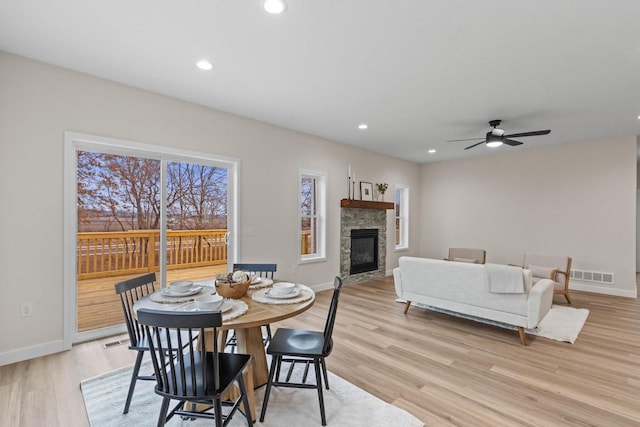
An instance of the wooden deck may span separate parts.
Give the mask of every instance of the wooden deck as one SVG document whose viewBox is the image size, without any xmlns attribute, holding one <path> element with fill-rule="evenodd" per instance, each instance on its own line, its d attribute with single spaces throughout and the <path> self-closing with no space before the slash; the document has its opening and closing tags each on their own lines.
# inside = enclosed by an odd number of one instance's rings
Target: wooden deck
<svg viewBox="0 0 640 427">
<path fill-rule="evenodd" d="M 82 332 L 100 328 L 122 324 L 124 320 L 120 299 L 115 293 L 114 287 L 116 283 L 141 274 L 79 280 L 77 290 L 77 331 Z M 167 282 L 179 280 L 204 280 L 214 278 L 217 274 L 226 273 L 227 265 L 216 265 L 204 267 L 189 268 L 167 271 Z"/>
</svg>

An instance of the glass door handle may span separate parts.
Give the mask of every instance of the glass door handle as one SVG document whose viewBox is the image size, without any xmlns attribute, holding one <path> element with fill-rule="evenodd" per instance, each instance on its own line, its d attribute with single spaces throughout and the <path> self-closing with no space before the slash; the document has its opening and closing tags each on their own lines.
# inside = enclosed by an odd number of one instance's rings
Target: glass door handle
<svg viewBox="0 0 640 427">
<path fill-rule="evenodd" d="M 224 235 L 224 239 L 223 237 L 224 243 L 228 245 L 230 240 L 230 232 L 226 232 Z"/>
</svg>

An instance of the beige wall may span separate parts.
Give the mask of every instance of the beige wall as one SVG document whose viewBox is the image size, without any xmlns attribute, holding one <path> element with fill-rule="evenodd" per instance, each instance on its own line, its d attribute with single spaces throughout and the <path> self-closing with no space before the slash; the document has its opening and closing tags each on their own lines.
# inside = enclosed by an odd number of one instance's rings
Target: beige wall
<svg viewBox="0 0 640 427">
<path fill-rule="evenodd" d="M 465 160 L 423 165 L 421 171 L 421 255 L 429 257 L 445 257 L 448 247 L 477 247 L 487 249 L 487 262 L 521 264 L 525 251 L 573 256 L 573 268 L 615 273 L 615 286 L 603 285 L 598 289 L 589 286 L 590 290 L 629 296 L 636 296 L 635 272 L 636 224 L 636 136 L 630 138 L 566 145 L 522 151 Z M 572 282 L 572 287 L 588 288 Z"/>
<path fill-rule="evenodd" d="M 419 194 L 419 165 L 191 104 L 5 53 L 0 52 L 0 191 L 2 201 L 0 255 L 0 362 L 10 359 L 28 347 L 53 348 L 63 337 L 63 142 L 65 130 L 239 158 L 241 162 L 241 260 L 257 262 L 277 262 L 280 276 L 314 286 L 329 283 L 339 271 L 339 199 L 346 197 L 346 171 L 349 163 L 360 180 L 409 185 L 414 196 Z M 328 172 L 328 206 L 327 261 L 297 266 L 297 273 L 292 273 L 297 261 L 297 180 L 299 167 Z M 400 254 L 418 254 L 417 238 L 409 252 L 397 253 L 390 248 L 387 254 L 388 270 L 395 266 Z M 34 313 L 32 317 L 20 318 L 20 303 L 33 301 Z M 417 229 L 418 202 L 412 205 L 413 230 Z M 248 226 L 255 227 L 255 236 L 243 237 L 242 228 Z M 393 212 L 388 210 L 389 231 L 393 233 Z"/>
</svg>

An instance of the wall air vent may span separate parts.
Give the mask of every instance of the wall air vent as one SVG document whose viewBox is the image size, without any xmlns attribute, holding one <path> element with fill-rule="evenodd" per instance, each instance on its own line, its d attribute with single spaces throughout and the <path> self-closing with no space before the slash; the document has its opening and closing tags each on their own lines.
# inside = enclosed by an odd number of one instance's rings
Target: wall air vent
<svg viewBox="0 0 640 427">
<path fill-rule="evenodd" d="M 578 270 L 572 269 L 570 273 L 570 279 L 574 279 L 579 281 L 583 281 L 613 285 L 614 283 L 614 274 L 607 272 L 598 272 L 592 271 Z"/>
</svg>

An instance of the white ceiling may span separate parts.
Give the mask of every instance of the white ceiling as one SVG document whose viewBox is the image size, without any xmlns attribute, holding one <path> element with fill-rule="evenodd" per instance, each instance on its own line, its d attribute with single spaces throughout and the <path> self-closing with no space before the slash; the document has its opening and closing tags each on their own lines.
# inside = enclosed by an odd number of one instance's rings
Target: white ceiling
<svg viewBox="0 0 640 427">
<path fill-rule="evenodd" d="M 0 5 L 0 49 L 188 101 L 412 161 L 427 162 L 558 144 L 640 134 L 640 0 L 604 0 L 287 0 L 288 9 L 283 15 L 268 15 L 260 6 L 260 0 L 39 0 L 1 0 Z M 490 149 L 482 145 L 465 152 L 466 142 L 446 143 L 448 139 L 483 137 L 490 119 L 501 119 L 507 133 L 551 128 L 551 135 L 523 138 L 524 146 Z M 207 58 L 215 65 L 209 73 L 195 68 L 196 60 Z M 370 124 L 366 132 L 356 129 L 361 121 Z M 433 156 L 426 152 L 431 147 L 438 150 Z"/>
</svg>

